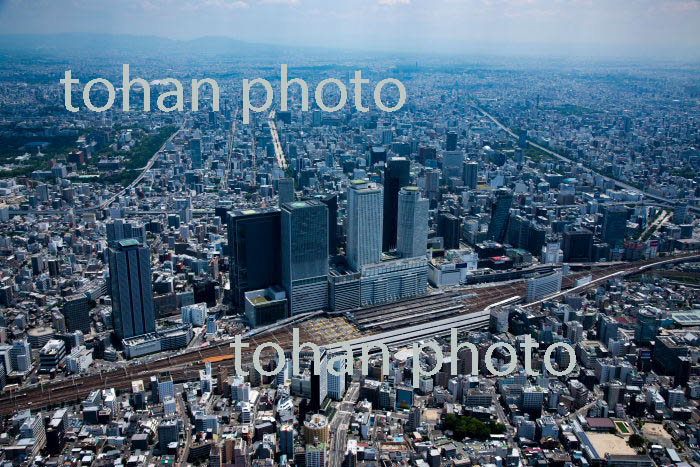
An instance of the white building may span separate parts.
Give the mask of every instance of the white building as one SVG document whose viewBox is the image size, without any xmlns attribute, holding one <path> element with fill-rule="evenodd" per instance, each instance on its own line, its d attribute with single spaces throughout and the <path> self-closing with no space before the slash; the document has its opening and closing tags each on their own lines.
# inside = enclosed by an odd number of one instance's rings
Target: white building
<svg viewBox="0 0 700 467">
<path fill-rule="evenodd" d="M 66 366 L 68 371 L 75 374 L 81 373 L 87 371 L 93 362 L 93 353 L 92 349 L 88 349 L 84 346 L 79 346 L 72 349 L 66 360 Z"/>
<path fill-rule="evenodd" d="M 196 327 L 201 327 L 205 325 L 207 317 L 208 309 L 206 303 L 199 303 L 197 304 L 184 306 L 181 308 L 182 318 L 182 323 L 189 323 Z"/>
<path fill-rule="evenodd" d="M 398 200 L 397 235 L 397 250 L 403 258 L 424 257 L 427 249 L 428 229 L 428 221 L 429 201 L 421 196 L 419 188 L 414 186 L 409 186 L 401 189 Z"/>
<path fill-rule="evenodd" d="M 327 393 L 329 397 L 335 400 L 342 400 L 346 390 L 346 378 L 345 380 L 346 362 L 344 358 L 335 358 L 332 364 L 336 373 L 340 373 L 340 375 L 335 375 L 328 372 L 327 379 Z M 333 355 L 329 355 L 329 359 L 333 358 Z"/>
<path fill-rule="evenodd" d="M 469 272 L 478 269 L 478 255 L 472 249 L 461 249 L 459 250 L 449 250 L 445 252 L 445 256 L 440 258 L 432 258 L 428 264 L 428 279 L 431 285 L 435 287 L 441 287 L 457 285 L 465 282 Z"/>
<path fill-rule="evenodd" d="M 545 298 L 561 291 L 562 283 L 562 272 L 556 272 L 545 276 L 533 278 L 528 280 L 527 294 L 526 299 L 528 303 L 531 303 Z"/>
<path fill-rule="evenodd" d="M 348 202 L 347 211 L 347 257 L 349 264 L 358 271 L 363 265 L 380 262 L 382 250 L 383 216 L 383 186 L 374 183 L 370 183 L 366 180 L 354 180 L 347 193 Z"/>
</svg>

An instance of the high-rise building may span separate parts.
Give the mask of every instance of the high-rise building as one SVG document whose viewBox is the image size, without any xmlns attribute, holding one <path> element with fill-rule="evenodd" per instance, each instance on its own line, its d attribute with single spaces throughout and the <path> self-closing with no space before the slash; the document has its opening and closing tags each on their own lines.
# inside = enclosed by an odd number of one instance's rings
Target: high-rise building
<svg viewBox="0 0 700 467">
<path fill-rule="evenodd" d="M 421 196 L 419 188 L 414 186 L 402 188 L 399 195 L 398 218 L 397 245 L 397 250 L 403 257 L 408 258 L 425 256 L 427 248 L 428 228 L 428 221 L 429 201 Z"/>
<path fill-rule="evenodd" d="M 446 137 L 445 151 L 455 151 L 457 148 L 458 134 L 454 131 L 448 131 Z"/>
<path fill-rule="evenodd" d="M 159 423 L 157 431 L 158 431 L 158 435 L 159 447 L 162 452 L 165 452 L 169 444 L 177 442 L 179 437 L 179 430 L 177 422 L 175 419 L 164 419 Z"/>
<path fill-rule="evenodd" d="M 660 326 L 660 321 L 657 315 L 652 312 L 645 310 L 639 312 L 637 319 L 637 324 L 635 330 L 635 342 L 642 344 L 648 344 L 654 340 L 658 334 Z"/>
<path fill-rule="evenodd" d="M 141 246 L 139 242 L 133 239 L 117 241 L 116 248 L 109 248 L 109 266 L 112 302 L 112 316 L 115 334 L 121 339 L 127 338 L 148 333 L 155 331 L 155 317 L 150 256 L 150 251 L 148 247 Z"/>
<path fill-rule="evenodd" d="M 282 284 L 287 292 L 291 315 L 328 308 L 328 287 L 327 283 L 328 267 L 328 207 L 320 201 L 314 199 L 289 203 L 282 206 L 281 224 L 282 238 L 282 251 L 281 278 Z"/>
<path fill-rule="evenodd" d="M 79 330 L 86 334 L 90 334 L 90 301 L 85 293 L 79 293 L 66 298 L 66 302 L 63 306 L 63 314 L 66 324 L 66 328 L 69 332 L 73 332 Z"/>
<path fill-rule="evenodd" d="M 509 218 L 506 237 L 505 241 L 514 248 L 519 248 L 526 249 L 529 245 L 530 221 L 524 216 L 517 214 L 511 214 Z"/>
<path fill-rule="evenodd" d="M 109 246 L 114 246 L 119 240 L 130 239 L 135 239 L 142 243 L 144 243 L 146 236 L 146 226 L 143 224 L 139 224 L 126 222 L 122 219 L 116 219 L 106 224 L 107 241 Z"/>
<path fill-rule="evenodd" d="M 278 189 L 279 205 L 281 206 L 282 204 L 294 201 L 294 180 L 290 178 L 280 178 L 278 181 Z"/>
<path fill-rule="evenodd" d="M 281 222 L 280 210 L 276 208 L 261 208 L 238 211 L 230 211 L 228 219 L 228 243 L 230 254 L 230 276 L 233 307 L 239 309 L 245 305 L 244 293 L 249 291 L 263 289 L 280 283 L 281 278 L 280 274 L 281 244 L 280 236 Z"/>
<path fill-rule="evenodd" d="M 201 138 L 192 138 L 190 141 L 190 149 L 192 164 L 192 168 L 196 169 L 200 169 L 203 167 L 203 163 L 201 142 Z"/>
<path fill-rule="evenodd" d="M 304 437 L 307 444 L 322 443 L 327 443 L 330 436 L 330 425 L 327 418 L 321 414 L 313 414 L 309 419 L 304 422 Z"/>
<path fill-rule="evenodd" d="M 464 154 L 462 151 L 448 150 L 443 153 L 443 163 L 442 161 L 443 175 L 446 178 L 455 178 L 459 179 L 462 178 L 463 172 Z"/>
<path fill-rule="evenodd" d="M 454 249 L 458 249 L 460 246 L 461 232 L 461 219 L 448 212 L 441 212 L 438 217 L 437 230 L 437 234 L 443 238 L 443 246 L 445 250 Z"/>
<path fill-rule="evenodd" d="M 464 185 L 468 188 L 472 189 L 476 189 L 478 182 L 478 162 L 468 161 L 463 164 L 463 179 Z"/>
<path fill-rule="evenodd" d="M 65 320 L 66 328 L 70 333 L 80 329 L 84 334 L 89 334 L 91 330 L 91 323 L 89 314 L 90 308 L 90 302 L 86 294 L 80 293 L 67 297 L 63 309 L 63 313 Z"/>
<path fill-rule="evenodd" d="M 508 221 L 509 213 L 513 200 L 513 195 L 511 191 L 507 189 L 499 189 L 496 194 L 496 196 L 492 206 L 491 217 L 488 228 L 487 235 L 487 239 L 502 243 L 504 240 Z"/>
<path fill-rule="evenodd" d="M 347 241 L 346 256 L 351 267 L 359 269 L 364 265 L 380 262 L 382 250 L 383 212 L 383 190 L 382 186 L 362 180 L 354 180 L 347 192 Z"/>
<path fill-rule="evenodd" d="M 280 450 L 281 454 L 287 455 L 289 458 L 293 458 L 294 452 L 294 443 L 295 433 L 293 425 L 288 424 L 284 424 L 279 428 Z"/>
<path fill-rule="evenodd" d="M 433 201 L 437 200 L 440 194 L 440 170 L 432 168 L 425 169 L 425 189 L 426 195 L 429 200 Z"/>
<path fill-rule="evenodd" d="M 21 373 L 25 373 L 31 370 L 32 366 L 32 361 L 31 346 L 28 341 L 24 340 L 13 341 L 9 354 L 11 363 L 11 369 L 8 369 L 8 373 L 11 371 L 16 371 Z"/>
<path fill-rule="evenodd" d="M 675 224 L 680 225 L 685 223 L 687 219 L 688 215 L 688 202 L 678 202 L 675 206 L 672 220 Z"/>
<path fill-rule="evenodd" d="M 410 185 L 410 161 L 403 157 L 393 157 L 388 162 L 384 174 L 384 190 L 383 219 L 382 250 L 387 251 L 396 248 L 397 236 L 397 218 L 399 191 L 402 187 Z"/>
<path fill-rule="evenodd" d="M 626 236 L 627 214 L 627 209 L 623 206 L 617 207 L 613 206 L 607 208 L 604 215 L 602 234 L 602 239 L 614 249 L 623 245 Z"/>
<path fill-rule="evenodd" d="M 563 262 L 590 262 L 593 245 L 593 233 L 589 230 L 582 228 L 581 228 L 563 233 L 563 243 L 562 247 L 563 253 Z"/>
<path fill-rule="evenodd" d="M 329 255 L 333 256 L 337 254 L 338 246 L 338 197 L 337 193 L 332 193 L 322 197 L 321 200 L 328 208 L 328 239 Z"/>
</svg>

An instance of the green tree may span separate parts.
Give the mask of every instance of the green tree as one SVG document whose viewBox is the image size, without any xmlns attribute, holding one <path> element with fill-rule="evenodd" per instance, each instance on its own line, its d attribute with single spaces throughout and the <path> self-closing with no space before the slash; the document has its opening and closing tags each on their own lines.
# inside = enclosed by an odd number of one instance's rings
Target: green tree
<svg viewBox="0 0 700 467">
<path fill-rule="evenodd" d="M 635 433 L 631 435 L 628 441 L 628 443 L 631 447 L 635 448 L 639 448 L 643 447 L 645 443 L 645 439 L 641 436 L 640 435 Z"/>
</svg>

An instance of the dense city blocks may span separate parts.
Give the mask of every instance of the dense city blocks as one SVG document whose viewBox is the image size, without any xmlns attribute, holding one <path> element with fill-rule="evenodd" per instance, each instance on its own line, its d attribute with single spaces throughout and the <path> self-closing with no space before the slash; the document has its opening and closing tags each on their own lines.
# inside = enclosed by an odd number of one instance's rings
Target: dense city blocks
<svg viewBox="0 0 700 467">
<path fill-rule="evenodd" d="M 307 467 L 700 467 L 700 60 L 700 2 L 675 0 L 563 2 L 556 0 L 501 1 L 405 0 L 157 0 L 135 2 L 0 1 L 0 467 L 302 466 Z"/>
</svg>

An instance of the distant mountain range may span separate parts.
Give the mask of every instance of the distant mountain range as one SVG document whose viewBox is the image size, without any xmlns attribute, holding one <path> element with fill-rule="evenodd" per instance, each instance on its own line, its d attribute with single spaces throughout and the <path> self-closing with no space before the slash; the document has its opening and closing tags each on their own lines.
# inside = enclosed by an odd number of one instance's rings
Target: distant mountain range
<svg viewBox="0 0 700 467">
<path fill-rule="evenodd" d="M 145 36 L 114 34 L 84 33 L 61 33 L 59 34 L 18 34 L 0 35 L 0 53 L 25 53 L 56 56 L 89 54 L 95 56 L 106 55 L 110 56 L 131 55 L 154 56 L 186 54 L 221 55 L 228 55 L 244 57 L 275 56 L 306 51 L 329 54 L 329 50 L 317 48 L 291 47 L 247 42 L 225 37 L 205 37 L 189 40 L 176 40 L 153 36 Z"/>
</svg>

